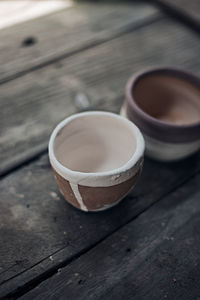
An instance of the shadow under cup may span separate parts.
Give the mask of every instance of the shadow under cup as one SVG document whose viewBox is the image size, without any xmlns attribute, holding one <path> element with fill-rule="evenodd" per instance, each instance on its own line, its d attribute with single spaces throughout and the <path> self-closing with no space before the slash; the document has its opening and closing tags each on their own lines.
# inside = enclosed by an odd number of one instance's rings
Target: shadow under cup
<svg viewBox="0 0 200 300">
<path fill-rule="evenodd" d="M 127 85 L 126 91 L 125 116 L 136 124 L 141 130 L 144 136 L 146 144 L 146 153 L 152 158 L 165 161 L 171 161 L 184 158 L 199 150 L 200 146 L 200 79 L 192 74 L 182 71 L 169 68 L 159 68 L 150 70 L 137 74 L 131 78 Z"/>
</svg>

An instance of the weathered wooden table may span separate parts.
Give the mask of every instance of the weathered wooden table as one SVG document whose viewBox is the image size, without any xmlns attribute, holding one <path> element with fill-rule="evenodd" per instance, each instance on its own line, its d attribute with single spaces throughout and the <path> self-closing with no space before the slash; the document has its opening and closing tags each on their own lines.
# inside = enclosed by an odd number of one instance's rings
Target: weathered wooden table
<svg viewBox="0 0 200 300">
<path fill-rule="evenodd" d="M 154 65 L 171 65 L 181 67 L 200 74 L 200 43 L 199 39 L 200 19 L 200 0 L 160 0 L 146 3 L 141 1 L 101 2 L 79 3 L 68 9 L 8 28 L 0 31 L 0 131 L 0 155 L 1 159 L 0 170 L 0 298 L 13 299 L 20 297 L 24 299 L 162 299 L 200 299 L 200 154 L 181 162 L 172 164 L 157 163 L 146 158 L 143 174 L 136 188 L 120 205 L 106 212 L 90 214 L 83 213 L 68 205 L 58 191 L 48 160 L 47 151 L 48 138 L 55 125 L 65 117 L 78 111 L 98 109 L 118 112 L 123 101 L 126 81 L 133 72 Z"/>
</svg>

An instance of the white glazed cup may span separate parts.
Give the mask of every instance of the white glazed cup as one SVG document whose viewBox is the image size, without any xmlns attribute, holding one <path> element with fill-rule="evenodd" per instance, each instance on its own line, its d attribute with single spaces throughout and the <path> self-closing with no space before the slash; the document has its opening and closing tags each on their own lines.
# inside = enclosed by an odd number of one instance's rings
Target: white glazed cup
<svg viewBox="0 0 200 300">
<path fill-rule="evenodd" d="M 112 113 L 96 111 L 86 112 L 73 115 L 67 118 L 57 125 L 50 138 L 49 145 L 49 157 L 51 165 L 55 174 L 58 185 L 61 192 L 67 201 L 74 206 L 84 211 L 97 211 L 104 210 L 117 204 L 134 186 L 142 170 L 144 149 L 144 140 L 140 131 L 133 123 L 122 117 Z"/>
</svg>

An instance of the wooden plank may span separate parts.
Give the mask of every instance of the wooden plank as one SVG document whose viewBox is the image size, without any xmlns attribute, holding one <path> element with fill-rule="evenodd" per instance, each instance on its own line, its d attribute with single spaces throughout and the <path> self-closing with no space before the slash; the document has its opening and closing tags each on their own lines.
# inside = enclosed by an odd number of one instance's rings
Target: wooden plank
<svg viewBox="0 0 200 300">
<path fill-rule="evenodd" d="M 156 0 L 154 1 L 163 4 L 164 4 L 165 7 L 168 7 L 176 12 L 178 13 L 176 14 L 180 14 L 192 20 L 199 26 L 200 26 L 200 4 L 199 0 L 189 0 L 191 1 L 183 0 Z"/>
<path fill-rule="evenodd" d="M 104 1 L 103 2 L 84 4 L 74 4 L 74 6 L 65 10 L 24 23 L 13 26 L 0 31 L 0 60 L 1 64 L 0 79 L 0 83 L 4 82 L 37 67 L 70 55 L 83 49 L 102 42 L 122 33 L 134 28 L 147 21 L 154 19 L 158 13 L 156 8 L 147 4 L 135 3 L 123 3 L 119 1 L 115 4 Z"/>
<path fill-rule="evenodd" d="M 25 0 L 22 2 L 16 1 L 12 2 L 8 1 L 1 1 L 0 4 L 0 29 L 10 26 L 37 18 L 43 15 L 49 14 L 56 11 L 72 6 L 72 1 L 68 0 L 62 1 L 64 0 L 53 1 L 49 2 L 43 1 L 37 2 L 33 0 Z"/>
<path fill-rule="evenodd" d="M 134 299 L 138 300 L 143 299 L 175 299 L 188 300 L 199 299 L 200 291 L 200 220 L 199 216 L 200 212 L 200 192 L 199 188 L 200 180 L 200 176 L 198 175 L 186 185 L 183 186 L 167 197 L 155 205 L 136 219 L 105 240 L 90 251 L 73 262 L 68 267 L 63 268 L 51 278 L 43 282 L 31 292 L 25 295 L 20 299 L 125 299 Z"/>
<path fill-rule="evenodd" d="M 73 208 L 66 203 L 59 192 L 52 172 L 49 165 L 47 154 L 39 160 L 11 174 L 0 182 L 0 189 L 1 193 L 0 202 L 0 255 L 1 259 L 0 266 L 0 297 L 10 294 L 19 296 L 46 278 L 55 273 L 59 268 L 63 267 L 86 251 L 117 230 L 123 225 L 129 222 L 153 204 L 185 182 L 192 176 L 200 171 L 200 162 L 199 155 L 193 157 L 188 160 L 173 164 L 165 164 L 157 163 L 145 158 L 145 164 L 144 171 L 139 183 L 134 190 L 123 202 L 113 209 L 100 213 L 87 214 Z"/>
<path fill-rule="evenodd" d="M 46 150 L 48 138 L 52 129 L 60 120 L 73 113 L 81 110 L 100 109 L 118 112 L 124 99 L 124 87 L 130 75 L 142 68 L 157 65 L 171 65 L 184 68 L 199 73 L 200 67 L 199 55 L 200 49 L 200 43 L 198 37 L 188 30 L 168 19 L 164 19 L 129 33 L 69 58 L 36 71 L 0 86 L 0 128 L 1 132 L 0 139 L 0 154 L 1 158 L 0 173 L 5 173 L 10 169 L 20 164 L 25 160 Z M 84 105 L 78 100 L 81 93 L 86 95 L 88 99 Z"/>
</svg>

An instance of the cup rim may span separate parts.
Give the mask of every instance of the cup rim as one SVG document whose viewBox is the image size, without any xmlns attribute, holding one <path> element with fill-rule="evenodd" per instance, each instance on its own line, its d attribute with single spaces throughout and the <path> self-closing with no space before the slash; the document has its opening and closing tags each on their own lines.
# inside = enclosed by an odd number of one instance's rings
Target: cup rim
<svg viewBox="0 0 200 300">
<path fill-rule="evenodd" d="M 83 185 L 91 179 L 101 177 L 101 178 L 127 172 L 129 170 L 135 166 L 139 159 L 143 157 L 145 145 L 143 136 L 137 126 L 130 121 L 125 118 L 118 115 L 114 113 L 101 111 L 86 111 L 88 112 L 83 112 L 72 115 L 66 118 L 57 125 L 53 131 L 50 137 L 49 144 L 48 148 L 50 161 L 54 169 L 63 177 L 71 182 L 83 183 Z M 100 116 L 98 115 L 106 116 L 117 119 L 125 123 L 133 130 L 136 140 L 136 147 L 135 151 L 130 159 L 121 167 L 111 170 L 103 172 L 92 172 L 88 173 L 84 172 L 74 171 L 62 165 L 58 160 L 55 155 L 54 150 L 54 142 L 57 135 L 60 130 L 69 123 L 75 119 L 85 116 Z"/>
<path fill-rule="evenodd" d="M 163 129 L 167 129 L 171 130 L 175 129 L 177 130 L 192 129 L 200 127 L 200 121 L 188 124 L 178 125 L 180 124 L 174 124 L 167 122 L 162 121 L 155 118 L 151 116 L 141 109 L 137 104 L 135 100 L 132 92 L 135 85 L 141 78 L 152 74 L 158 74 L 172 76 L 183 80 L 190 83 L 191 84 L 199 89 L 200 85 L 200 78 L 192 73 L 178 68 L 168 67 L 163 66 L 163 67 L 150 68 L 137 72 L 132 76 L 129 79 L 125 89 L 126 97 L 129 104 L 136 112 L 138 115 L 140 117 L 150 124 L 154 126 L 159 126 L 159 128 Z"/>
</svg>

